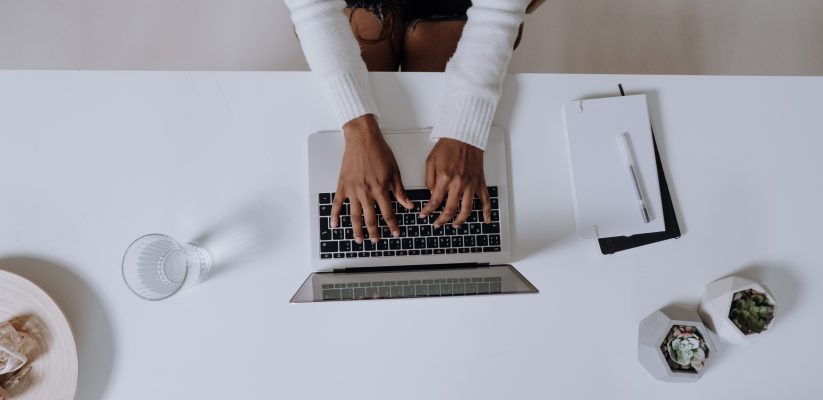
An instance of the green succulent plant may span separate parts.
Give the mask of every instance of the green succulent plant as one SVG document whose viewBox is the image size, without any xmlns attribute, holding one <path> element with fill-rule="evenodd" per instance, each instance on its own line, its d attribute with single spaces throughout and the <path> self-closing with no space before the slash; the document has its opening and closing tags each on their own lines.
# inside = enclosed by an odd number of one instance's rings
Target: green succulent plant
<svg viewBox="0 0 823 400">
<path fill-rule="evenodd" d="M 752 289 L 748 289 L 734 294 L 729 314 L 729 318 L 738 328 L 745 335 L 761 333 L 766 330 L 768 326 L 774 318 L 774 306 L 764 294 Z"/>
</svg>

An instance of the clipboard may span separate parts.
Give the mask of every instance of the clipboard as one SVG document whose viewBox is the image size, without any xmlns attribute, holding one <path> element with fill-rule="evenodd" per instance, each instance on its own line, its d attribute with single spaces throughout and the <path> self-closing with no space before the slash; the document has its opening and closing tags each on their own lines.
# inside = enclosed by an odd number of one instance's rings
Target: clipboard
<svg viewBox="0 0 823 400">
<path fill-rule="evenodd" d="M 598 237 L 599 246 L 602 254 L 606 255 L 629 249 L 670 239 L 677 239 L 682 235 L 679 227 L 670 192 L 668 187 L 652 126 L 652 138 L 657 169 L 658 180 L 660 187 L 660 193 L 665 224 L 665 230 L 660 232 L 647 233 L 630 236 L 620 236 L 601 238 Z M 618 85 L 621 96 L 626 96 L 622 84 Z"/>
</svg>

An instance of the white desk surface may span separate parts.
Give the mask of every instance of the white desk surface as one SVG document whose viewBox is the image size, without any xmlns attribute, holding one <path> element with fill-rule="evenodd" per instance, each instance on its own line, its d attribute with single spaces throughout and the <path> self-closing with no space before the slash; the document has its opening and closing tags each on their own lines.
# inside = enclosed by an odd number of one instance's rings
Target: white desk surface
<svg viewBox="0 0 823 400">
<path fill-rule="evenodd" d="M 623 399 L 814 398 L 821 357 L 823 270 L 821 266 L 823 113 L 820 106 L 823 78 L 564 75 L 521 75 L 508 78 L 496 121 L 510 131 L 515 265 L 541 292 L 534 295 L 291 305 L 287 301 L 309 272 L 306 134 L 335 126 L 308 73 L 90 72 L 4 71 L 0 77 L 0 266 L 22 274 L 47 289 L 65 309 L 77 335 L 81 367 L 78 399 L 243 399 L 330 398 Z M 599 254 L 595 242 L 575 238 L 567 158 L 560 109 L 561 103 L 584 96 L 614 95 L 621 81 L 629 92 L 649 93 L 652 119 L 685 236 L 607 257 Z M 774 333 L 751 347 L 723 346 L 700 382 L 690 385 L 658 383 L 636 362 L 637 324 L 648 313 L 673 303 L 696 308 L 705 283 L 738 272 L 768 285 L 780 304 Z M 125 248 L 140 234 L 159 232 L 187 241 L 210 233 L 212 242 L 262 225 L 237 221 L 277 221 L 274 232 L 246 245 L 243 257 L 230 258 L 204 285 L 161 303 L 146 302 L 131 294 L 122 281 L 119 265 Z M 442 77 L 437 74 L 374 74 L 372 78 L 385 128 L 431 126 L 436 114 Z"/>
</svg>

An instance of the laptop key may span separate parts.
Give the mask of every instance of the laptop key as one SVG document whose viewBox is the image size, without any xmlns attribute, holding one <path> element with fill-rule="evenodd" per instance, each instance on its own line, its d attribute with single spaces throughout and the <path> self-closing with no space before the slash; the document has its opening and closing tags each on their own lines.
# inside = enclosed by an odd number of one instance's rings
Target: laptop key
<svg viewBox="0 0 823 400">
<path fill-rule="evenodd" d="M 376 249 L 376 245 L 372 242 L 369 240 L 365 240 L 363 243 L 364 247 L 366 251 L 375 251 Z"/>
<path fill-rule="evenodd" d="M 324 301 L 333 300 L 340 300 L 341 298 L 341 290 L 339 289 L 330 289 L 328 290 L 323 290 L 323 299 Z"/>
<path fill-rule="evenodd" d="M 446 248 L 451 247 L 451 238 L 449 237 L 440 237 L 439 240 L 439 247 L 442 248 Z"/>
<path fill-rule="evenodd" d="M 413 201 L 419 201 L 428 200 L 430 196 L 430 191 L 427 189 L 408 189 L 405 191 L 408 198 Z"/>
<path fill-rule="evenodd" d="M 333 258 L 345 258 L 345 254 L 343 253 L 334 253 L 333 256 Z"/>
<path fill-rule="evenodd" d="M 494 223 L 487 224 L 483 224 L 482 226 L 482 230 L 484 234 L 492 234 L 492 233 L 496 234 L 500 233 L 500 224 L 496 222 L 492 222 Z"/>
<path fill-rule="evenodd" d="M 341 298 L 349 300 L 349 299 L 353 299 L 353 289 L 349 288 L 345 289 L 342 289 L 341 292 Z"/>
<path fill-rule="evenodd" d="M 425 249 L 427 240 L 426 238 L 415 238 L 414 241 L 414 248 L 417 249 Z"/>
<path fill-rule="evenodd" d="M 428 236 L 432 236 L 432 227 L 429 225 L 424 225 L 419 227 L 420 231 L 420 236 L 426 237 Z"/>
<path fill-rule="evenodd" d="M 386 286 L 383 286 L 378 288 L 378 296 L 381 298 L 389 298 L 390 296 L 390 288 Z"/>
<path fill-rule="evenodd" d="M 355 288 L 354 291 L 354 298 L 357 299 L 363 299 L 365 296 L 365 288 Z"/>
<path fill-rule="evenodd" d="M 375 297 L 377 294 L 377 288 L 371 287 L 369 287 L 365 289 L 365 297 L 370 299 Z"/>
<path fill-rule="evenodd" d="M 414 297 L 415 293 L 415 287 L 413 286 L 402 286 L 403 290 L 403 297 Z"/>
<path fill-rule="evenodd" d="M 465 294 L 465 285 L 462 283 L 456 283 L 452 285 L 452 291 L 453 295 L 461 295 Z"/>
<path fill-rule="evenodd" d="M 416 285 L 415 287 L 416 291 L 415 295 L 419 297 L 424 296 L 428 296 L 428 285 L 424 285 L 420 284 L 422 285 Z"/>
<path fill-rule="evenodd" d="M 422 249 L 424 250 L 420 250 L 421 255 L 431 255 L 433 254 L 433 250 L 429 249 Z"/>
<path fill-rule="evenodd" d="M 393 239 L 390 239 L 389 242 L 389 249 L 392 250 L 397 250 L 401 249 L 401 239 L 395 239 L 397 238 Z"/>
<path fill-rule="evenodd" d="M 389 240 L 385 239 L 383 239 L 379 241 L 378 242 L 376 246 L 377 246 L 377 250 L 388 250 L 389 248 Z"/>
<path fill-rule="evenodd" d="M 409 250 L 409 255 L 420 255 L 420 250 Z"/>
<path fill-rule="evenodd" d="M 320 193 L 319 196 L 319 204 L 331 204 L 331 194 L 329 193 Z"/>
<path fill-rule="evenodd" d="M 469 232 L 469 224 L 467 223 L 463 223 L 457 230 L 457 234 L 462 235 L 467 235 Z"/>
<path fill-rule="evenodd" d="M 463 247 L 463 238 L 458 236 L 451 238 L 451 247 Z"/>
<path fill-rule="evenodd" d="M 408 226 L 407 229 L 407 235 L 410 237 L 416 237 L 420 236 L 420 227 L 418 226 Z"/>
<path fill-rule="evenodd" d="M 445 232 L 444 231 L 444 226 L 440 226 L 439 228 L 433 228 L 432 231 L 432 235 L 435 236 L 443 236 Z"/>
<path fill-rule="evenodd" d="M 344 231 L 344 238 L 348 240 L 352 240 L 354 239 L 353 230 L 352 228 L 345 228 Z"/>
<path fill-rule="evenodd" d="M 477 286 L 477 293 L 480 294 L 488 294 L 490 290 L 489 284 L 488 282 L 484 282 L 482 283 L 478 283 Z"/>
<path fill-rule="evenodd" d="M 347 253 L 346 254 L 346 258 L 355 258 L 357 257 L 357 253 L 351 252 Z"/>
<path fill-rule="evenodd" d="M 462 247 L 456 250 L 458 250 L 458 253 L 469 253 L 470 251 L 470 249 L 465 247 Z"/>
<path fill-rule="evenodd" d="M 501 293 L 502 291 L 502 286 L 501 282 L 490 282 L 490 287 L 489 289 L 490 293 Z"/>
<path fill-rule="evenodd" d="M 339 251 L 344 252 L 350 252 L 351 250 L 351 242 L 346 240 L 344 240 L 339 242 Z"/>
<path fill-rule="evenodd" d="M 331 240 L 332 238 L 332 233 L 331 229 L 321 229 L 320 232 L 320 239 L 323 240 Z"/>
<path fill-rule="evenodd" d="M 380 251 L 372 251 L 370 253 L 372 257 L 382 257 L 382 252 Z"/>
<path fill-rule="evenodd" d="M 477 237 L 476 235 L 476 240 L 477 246 L 482 247 L 488 246 L 488 236 L 484 235 L 478 235 Z"/>
<path fill-rule="evenodd" d="M 472 247 L 470 250 L 471 253 L 475 253 L 482 252 L 482 248 L 476 247 Z"/>
<path fill-rule="evenodd" d="M 500 252 L 501 250 L 502 249 L 498 246 L 494 246 L 490 247 L 485 247 L 483 248 L 483 252 Z"/>
<path fill-rule="evenodd" d="M 490 186 L 486 188 L 488 189 L 488 192 L 490 197 L 498 197 L 498 188 L 495 186 Z"/>
<path fill-rule="evenodd" d="M 334 241 L 322 241 L 320 249 L 321 253 L 325 253 L 336 252 L 338 251 L 338 242 Z"/>
<path fill-rule="evenodd" d="M 452 295 L 452 284 L 441 284 L 440 287 L 440 291 L 441 295 L 445 296 L 449 296 Z"/>
<path fill-rule="evenodd" d="M 323 289 L 332 289 L 334 288 L 334 284 L 322 284 L 321 287 Z"/>
<path fill-rule="evenodd" d="M 340 240 L 344 239 L 344 230 L 342 229 L 333 229 L 332 232 L 332 239 L 335 240 Z"/>
<path fill-rule="evenodd" d="M 431 248 L 429 249 L 438 248 L 438 238 L 432 237 L 430 237 L 426 239 L 426 248 Z"/>
<path fill-rule="evenodd" d="M 371 256 L 369 252 L 359 252 L 358 255 L 358 257 L 362 258 Z"/>
<path fill-rule="evenodd" d="M 457 230 L 450 224 L 443 226 L 445 235 L 449 236 L 453 236 L 457 234 Z"/>
<path fill-rule="evenodd" d="M 404 214 L 403 217 L 403 221 L 404 225 L 414 225 L 417 223 L 417 219 L 415 215 L 416 214 Z"/>
<path fill-rule="evenodd" d="M 403 287 L 401 286 L 392 286 L 391 289 L 391 297 L 402 297 L 403 295 Z"/>
<path fill-rule="evenodd" d="M 494 223 L 494 221 L 499 221 L 499 211 L 497 210 L 492 210 L 491 213 L 491 219 Z"/>
<path fill-rule="evenodd" d="M 493 235 L 489 235 L 489 245 L 494 246 L 499 246 L 500 244 L 500 235 L 496 234 L 491 234 Z"/>
<path fill-rule="evenodd" d="M 434 254 L 445 254 L 445 249 L 443 249 L 437 248 L 439 249 L 434 249 Z"/>
<path fill-rule="evenodd" d="M 477 283 L 466 283 L 465 286 L 465 294 L 476 294 L 477 292 Z"/>
<path fill-rule="evenodd" d="M 458 253 L 458 249 L 454 248 L 447 248 L 446 250 L 445 248 L 446 254 L 454 254 Z"/>
<path fill-rule="evenodd" d="M 471 223 L 469 229 L 469 233 L 473 235 L 481 234 L 482 232 L 481 224 L 479 223 Z"/>
<path fill-rule="evenodd" d="M 331 253 L 325 253 L 321 254 L 321 259 L 329 259 L 333 257 Z"/>
<path fill-rule="evenodd" d="M 319 208 L 319 215 L 322 216 L 330 216 L 331 214 L 331 205 L 320 205 Z"/>
<path fill-rule="evenodd" d="M 410 238 L 405 238 L 401 240 L 401 248 L 404 249 L 413 249 L 414 247 L 414 239 Z"/>
<path fill-rule="evenodd" d="M 440 294 L 440 285 L 438 284 L 431 284 L 433 285 L 428 285 L 428 295 L 431 296 L 439 296 Z"/>
<path fill-rule="evenodd" d="M 493 209 L 499 209 L 499 203 L 497 198 L 491 198 L 490 200 L 492 210 Z"/>
</svg>

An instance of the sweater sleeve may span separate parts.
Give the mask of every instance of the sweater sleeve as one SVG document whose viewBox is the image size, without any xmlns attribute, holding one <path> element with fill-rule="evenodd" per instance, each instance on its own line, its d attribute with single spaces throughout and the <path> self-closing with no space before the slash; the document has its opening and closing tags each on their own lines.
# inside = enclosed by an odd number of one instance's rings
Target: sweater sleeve
<svg viewBox="0 0 823 400">
<path fill-rule="evenodd" d="M 367 69 L 361 57 L 359 47 L 352 33 L 348 21 L 343 12 L 345 5 L 344 0 L 285 0 L 285 4 L 289 7 L 293 23 L 308 63 L 326 93 L 340 125 L 365 114 L 373 114 L 377 117 L 377 107 L 370 87 Z"/>
<path fill-rule="evenodd" d="M 524 19 L 529 0 L 473 0 L 472 7 L 467 11 L 468 19 L 454 55 L 447 65 L 445 91 L 440 110 L 440 115 L 436 121 L 431 138 L 450 138 L 459 140 L 485 150 L 492 122 L 500 95 L 502 85 L 512 54 L 519 27 Z"/>
</svg>

